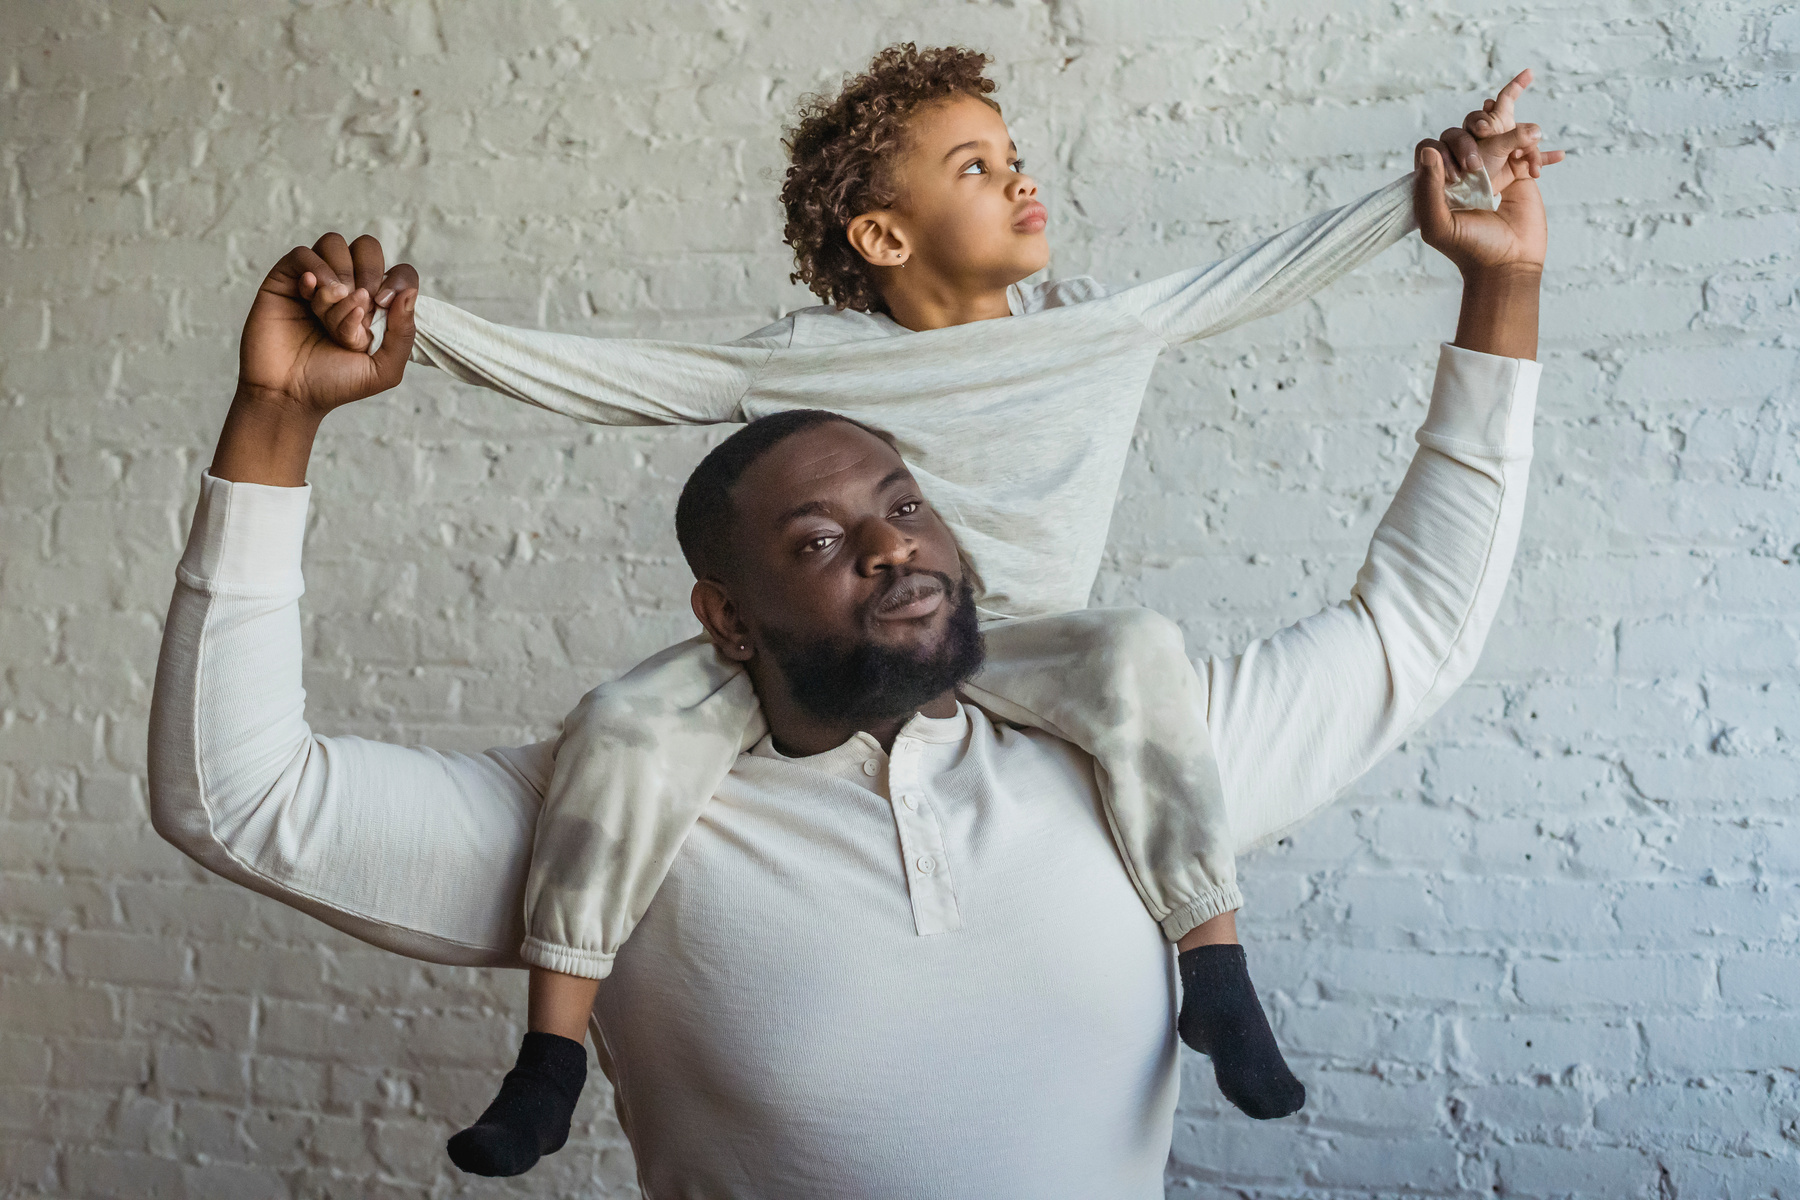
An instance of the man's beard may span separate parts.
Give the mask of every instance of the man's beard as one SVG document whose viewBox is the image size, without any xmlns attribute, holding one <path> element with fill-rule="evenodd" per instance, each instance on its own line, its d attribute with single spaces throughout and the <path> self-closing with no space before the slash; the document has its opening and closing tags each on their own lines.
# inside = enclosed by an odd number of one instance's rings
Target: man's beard
<svg viewBox="0 0 1800 1200">
<path fill-rule="evenodd" d="M 984 644 L 979 629 L 972 587 L 966 579 L 957 586 L 942 572 L 922 572 L 939 578 L 947 595 L 956 597 L 942 640 L 926 656 L 865 640 L 848 646 L 823 639 L 809 639 L 765 628 L 761 637 L 788 684 L 793 700 L 810 715 L 827 720 L 879 721 L 905 716 L 972 677 L 984 662 Z M 859 614 L 865 627 L 881 596 L 871 599 Z"/>
</svg>

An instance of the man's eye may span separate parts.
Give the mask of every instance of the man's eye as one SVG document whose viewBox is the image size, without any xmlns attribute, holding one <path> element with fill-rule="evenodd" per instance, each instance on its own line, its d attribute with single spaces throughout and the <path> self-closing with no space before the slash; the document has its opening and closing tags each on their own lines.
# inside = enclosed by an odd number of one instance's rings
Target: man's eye
<svg viewBox="0 0 1800 1200">
<path fill-rule="evenodd" d="M 921 507 L 921 501 L 914 500 L 906 502 L 896 509 L 896 515 L 901 516 L 910 516 L 917 512 Z"/>
<path fill-rule="evenodd" d="M 802 547 L 803 552 L 808 553 L 819 552 L 828 548 L 836 539 L 834 535 L 823 535 L 809 540 Z"/>
</svg>

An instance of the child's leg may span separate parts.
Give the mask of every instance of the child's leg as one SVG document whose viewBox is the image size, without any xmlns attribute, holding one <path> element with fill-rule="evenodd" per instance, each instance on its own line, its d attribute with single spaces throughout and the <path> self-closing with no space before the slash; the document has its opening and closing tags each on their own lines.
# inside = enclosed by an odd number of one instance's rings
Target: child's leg
<svg viewBox="0 0 1800 1200">
<path fill-rule="evenodd" d="M 986 625 L 987 666 L 964 692 L 1001 719 L 1045 729 L 1082 748 L 1094 758 L 1097 783 L 1116 842 L 1146 907 L 1179 946 L 1183 996 L 1179 1030 L 1184 1041 L 1211 1056 L 1221 1092 L 1248 1115 L 1264 1119 L 1289 1115 L 1304 1103 L 1304 1088 L 1285 1065 L 1249 978 L 1234 919 L 1242 900 L 1237 888 L 1231 831 L 1205 719 L 1205 696 L 1177 626 L 1149 610 L 1094 610 Z"/>
<path fill-rule="evenodd" d="M 593 690 L 565 720 L 551 784 L 539 820 L 525 896 L 527 938 L 520 955 L 532 966 L 528 1029 L 517 1063 L 478 1123 L 451 1138 L 448 1149 L 457 1166 L 476 1175 L 516 1175 L 563 1145 L 586 1074 L 585 1032 L 600 978 L 609 973 L 616 953 L 650 903 L 692 825 L 741 751 L 763 735 L 760 711 L 743 668 L 720 657 L 700 638 L 661 652 L 620 679 Z"/>
<path fill-rule="evenodd" d="M 983 627 L 987 653 L 984 670 L 964 689 L 969 698 L 1001 719 L 1046 730 L 1080 747 L 1095 759 L 1097 778 L 1111 829 L 1139 894 L 1172 942 L 1201 923 L 1242 906 L 1235 876 L 1234 842 L 1205 719 L 1205 694 L 1188 657 L 1179 627 L 1146 609 L 1089 609 L 1046 617 L 994 622 Z"/>
<path fill-rule="evenodd" d="M 1219 915 L 1196 926 L 1181 937 L 1177 943 L 1177 950 L 1182 953 L 1208 945 L 1234 945 L 1239 943 L 1234 910 Z"/>
<path fill-rule="evenodd" d="M 539 818 L 525 894 L 527 936 L 520 954 L 529 965 L 597 980 L 610 972 L 613 958 L 650 903 L 698 815 L 742 751 L 761 739 L 765 726 L 747 673 L 699 637 L 662 651 L 621 678 L 590 691 L 565 720 L 552 780 Z"/>
<path fill-rule="evenodd" d="M 534 967 L 529 971 L 528 1028 L 529 1032 L 549 1034 L 583 1044 L 598 989 L 598 980 Z"/>
<path fill-rule="evenodd" d="M 486 1176 L 514 1176 L 530 1169 L 542 1155 L 556 1152 L 565 1144 L 586 1074 L 585 1034 L 598 986 L 598 979 L 562 974 L 535 967 L 530 972 L 528 1031 L 514 1066 L 504 1078 L 498 1094 L 473 1125 L 452 1136 L 446 1147 L 453 1163 L 465 1172 Z"/>
</svg>

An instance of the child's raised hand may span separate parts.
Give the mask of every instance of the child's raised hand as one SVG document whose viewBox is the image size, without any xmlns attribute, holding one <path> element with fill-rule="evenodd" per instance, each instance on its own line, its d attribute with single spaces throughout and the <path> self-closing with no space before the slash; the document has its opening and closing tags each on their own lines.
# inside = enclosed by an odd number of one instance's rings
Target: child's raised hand
<svg viewBox="0 0 1800 1200">
<path fill-rule="evenodd" d="M 334 231 L 321 237 L 312 247 L 318 262 L 299 279 L 299 292 L 324 333 L 342 348 L 366 351 L 372 342 L 370 323 L 375 307 L 387 308 L 396 294 L 420 286 L 416 270 L 406 263 L 386 270 L 383 247 L 375 237 L 364 234 L 349 244 Z M 348 319 L 353 312 L 360 312 L 360 320 Z"/>
<path fill-rule="evenodd" d="M 1561 150 L 1545 151 L 1538 148 L 1542 130 L 1535 124 L 1517 122 L 1515 114 L 1516 102 L 1533 81 L 1533 71 L 1527 67 L 1506 84 L 1493 99 L 1486 100 L 1481 108 L 1466 115 L 1461 128 L 1477 139 L 1476 148 L 1488 172 L 1493 189 L 1501 193 L 1514 178 L 1540 178 L 1542 167 L 1562 161 L 1565 153 Z"/>
<path fill-rule="evenodd" d="M 1514 112 L 1516 102 L 1533 80 L 1533 71 L 1527 67 L 1505 85 L 1493 99 L 1484 101 L 1482 108 L 1471 112 L 1465 118 L 1461 127 L 1478 139 L 1510 132 L 1516 124 Z"/>
<path fill-rule="evenodd" d="M 1485 101 L 1483 107 L 1468 114 L 1461 126 L 1445 130 L 1437 137 L 1420 144 L 1437 150 L 1448 183 L 1453 183 L 1479 166 L 1485 168 L 1493 191 L 1501 195 L 1516 178 L 1538 178 L 1544 166 L 1563 161 L 1564 151 L 1540 149 L 1542 130 L 1535 124 L 1517 122 L 1515 114 L 1516 101 L 1532 81 L 1532 72 L 1527 68 L 1506 84 L 1494 99 Z"/>
</svg>

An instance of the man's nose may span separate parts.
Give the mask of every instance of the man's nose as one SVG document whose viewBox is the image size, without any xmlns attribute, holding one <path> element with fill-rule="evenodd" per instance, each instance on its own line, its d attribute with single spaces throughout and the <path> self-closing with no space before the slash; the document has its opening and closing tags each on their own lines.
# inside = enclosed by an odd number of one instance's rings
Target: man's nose
<svg viewBox="0 0 1800 1200">
<path fill-rule="evenodd" d="M 858 568 L 862 574 L 869 575 L 907 563 L 915 556 L 917 547 L 915 540 L 884 519 L 871 519 L 860 524 L 856 532 L 858 540 Z"/>
</svg>

